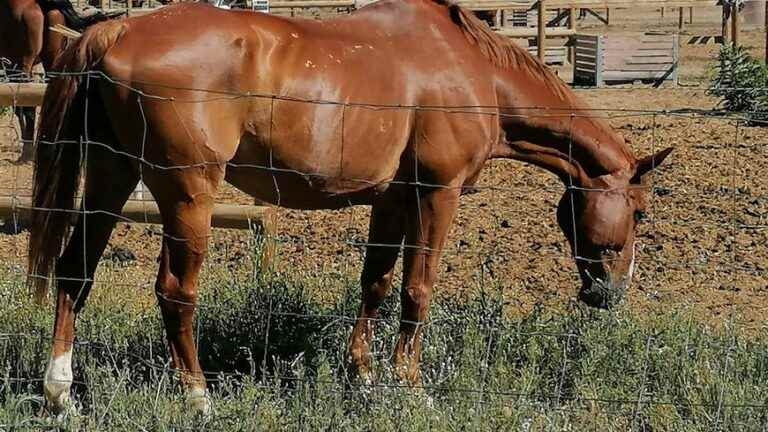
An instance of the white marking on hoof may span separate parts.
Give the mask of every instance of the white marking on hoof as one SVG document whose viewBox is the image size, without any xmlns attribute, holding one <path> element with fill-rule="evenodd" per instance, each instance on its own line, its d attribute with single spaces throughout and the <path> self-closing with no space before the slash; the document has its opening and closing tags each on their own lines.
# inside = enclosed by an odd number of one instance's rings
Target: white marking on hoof
<svg viewBox="0 0 768 432">
<path fill-rule="evenodd" d="M 70 398 L 70 389 L 73 381 L 72 366 L 72 349 L 57 357 L 51 356 L 46 371 L 43 384 L 45 397 L 48 404 L 55 413 L 65 413 L 74 407 Z"/>
<path fill-rule="evenodd" d="M 198 387 L 190 389 L 187 398 L 187 403 L 190 408 L 204 417 L 210 416 L 211 412 L 211 404 L 210 397 L 206 389 Z"/>
</svg>

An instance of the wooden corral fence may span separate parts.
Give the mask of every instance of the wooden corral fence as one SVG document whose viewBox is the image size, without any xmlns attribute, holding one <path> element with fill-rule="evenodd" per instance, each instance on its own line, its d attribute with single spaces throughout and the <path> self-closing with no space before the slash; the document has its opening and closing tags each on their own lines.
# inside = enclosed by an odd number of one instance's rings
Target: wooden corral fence
<svg viewBox="0 0 768 432">
<path fill-rule="evenodd" d="M 610 9 L 644 9 L 652 8 L 660 10 L 663 18 L 666 10 L 678 9 L 678 25 L 681 30 L 685 23 L 685 11 L 688 10 L 688 22 L 693 22 L 694 8 L 721 6 L 723 19 L 720 40 L 724 43 L 730 41 L 739 44 L 739 10 L 729 2 L 721 0 L 457 0 L 456 3 L 471 10 L 489 12 L 495 15 L 493 26 L 499 33 L 509 37 L 535 40 L 535 51 L 540 59 L 549 63 L 564 63 L 562 46 L 567 46 L 570 62 L 574 62 L 574 45 L 577 32 L 576 15 L 580 9 L 597 17 L 605 23 L 610 24 Z M 353 11 L 358 3 L 354 0 L 279 0 L 270 2 L 269 9 L 293 15 L 296 10 L 312 8 L 334 8 L 338 10 Z M 141 9 L 132 7 L 134 0 L 100 0 L 103 9 L 125 11 L 131 16 L 153 12 L 160 3 L 156 0 L 143 0 Z M 565 43 L 553 49 L 547 46 L 547 38 L 566 39 Z M 78 6 L 84 6 L 88 0 L 70 0 Z M 766 14 L 766 27 L 768 27 L 768 14 Z M 766 49 L 766 57 L 768 60 L 768 43 Z M 605 11 L 602 16 L 596 11 Z"/>
<path fill-rule="evenodd" d="M 486 11 L 495 13 L 495 28 L 499 33 L 512 38 L 535 38 L 538 57 L 543 60 L 551 56 L 547 46 L 547 38 L 568 38 L 568 46 L 573 47 L 578 32 L 576 19 L 579 10 L 583 9 L 598 17 L 607 24 L 610 22 L 610 10 L 622 8 L 631 9 L 651 8 L 662 9 L 679 9 L 679 27 L 682 28 L 684 23 L 684 10 L 689 9 L 689 19 L 693 20 L 693 9 L 700 7 L 713 7 L 719 4 L 714 0 L 548 0 L 526 1 L 504 0 L 458 0 L 458 4 L 475 11 Z M 534 11 L 537 18 L 535 27 L 518 25 L 520 21 L 514 14 L 520 11 Z M 571 62 L 574 62 L 575 50 L 570 49 Z M 605 11 L 603 19 L 596 11 Z M 510 22 L 509 16 L 513 18 L 511 26 L 506 25 Z M 565 26 L 557 25 L 563 22 L 567 23 Z M 553 15 L 552 10 L 557 11 Z"/>
<path fill-rule="evenodd" d="M 577 35 L 575 48 L 574 85 L 590 85 L 601 87 L 608 83 L 621 83 L 638 81 L 653 82 L 658 85 L 665 81 L 677 82 L 678 71 L 679 43 L 678 34 L 660 34 L 647 33 L 643 34 L 615 36 L 591 35 Z"/>
</svg>

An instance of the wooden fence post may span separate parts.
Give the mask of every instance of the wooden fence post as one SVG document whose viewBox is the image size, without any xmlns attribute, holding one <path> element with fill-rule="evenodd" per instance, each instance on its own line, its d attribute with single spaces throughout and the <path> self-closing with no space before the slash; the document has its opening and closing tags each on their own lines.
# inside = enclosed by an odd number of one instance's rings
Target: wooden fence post
<svg viewBox="0 0 768 432">
<path fill-rule="evenodd" d="M 595 48 L 596 48 L 595 65 L 595 86 L 601 89 L 604 85 L 603 77 L 604 61 L 604 36 L 600 35 L 601 36 L 597 36 Z"/>
<path fill-rule="evenodd" d="M 734 46 L 737 46 L 739 43 L 740 23 L 738 6 L 736 2 L 734 2 L 731 7 L 732 12 L 731 13 L 731 39 Z"/>
<path fill-rule="evenodd" d="M 545 0 L 539 0 L 538 5 L 538 58 L 543 62 L 545 61 L 546 39 L 546 25 L 545 14 L 546 16 Z"/>
<path fill-rule="evenodd" d="M 683 29 L 684 25 L 684 8 L 682 7 L 679 8 L 678 25 L 678 29 L 681 30 Z"/>
<path fill-rule="evenodd" d="M 572 65 L 575 65 L 576 41 L 576 34 L 575 34 L 577 27 L 577 18 L 576 14 L 578 9 L 572 6 L 569 11 L 568 26 L 570 30 L 574 31 L 574 34 L 570 36 L 570 41 L 571 43 L 569 49 L 569 60 Z"/>
</svg>

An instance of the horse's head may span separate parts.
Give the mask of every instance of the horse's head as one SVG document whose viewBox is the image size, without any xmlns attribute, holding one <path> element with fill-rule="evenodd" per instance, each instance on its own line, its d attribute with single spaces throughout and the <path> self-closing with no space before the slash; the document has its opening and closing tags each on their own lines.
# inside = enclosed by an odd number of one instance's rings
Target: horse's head
<svg viewBox="0 0 768 432">
<path fill-rule="evenodd" d="M 670 148 L 656 154 L 637 161 L 630 171 L 591 178 L 581 174 L 563 196 L 558 207 L 558 222 L 571 246 L 582 282 L 579 299 L 590 306 L 607 308 L 627 287 L 633 275 L 635 256 L 635 229 L 645 215 L 647 188 L 643 187 L 643 177 L 660 164 L 672 152 Z"/>
</svg>

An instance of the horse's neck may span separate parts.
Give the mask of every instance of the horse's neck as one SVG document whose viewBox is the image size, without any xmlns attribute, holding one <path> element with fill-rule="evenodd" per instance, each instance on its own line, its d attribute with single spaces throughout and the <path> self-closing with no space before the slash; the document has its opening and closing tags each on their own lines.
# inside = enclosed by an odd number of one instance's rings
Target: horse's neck
<svg viewBox="0 0 768 432">
<path fill-rule="evenodd" d="M 500 105 L 506 107 L 503 111 L 502 125 L 507 143 L 522 142 L 530 144 L 529 151 L 557 152 L 566 159 L 578 162 L 590 176 L 598 176 L 624 169 L 631 165 L 632 155 L 621 137 L 615 133 L 604 119 L 599 118 L 600 113 L 589 109 L 576 97 L 569 88 L 555 86 L 551 83 L 533 81 L 521 86 L 516 86 L 499 95 Z"/>
</svg>

